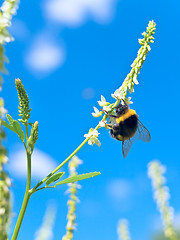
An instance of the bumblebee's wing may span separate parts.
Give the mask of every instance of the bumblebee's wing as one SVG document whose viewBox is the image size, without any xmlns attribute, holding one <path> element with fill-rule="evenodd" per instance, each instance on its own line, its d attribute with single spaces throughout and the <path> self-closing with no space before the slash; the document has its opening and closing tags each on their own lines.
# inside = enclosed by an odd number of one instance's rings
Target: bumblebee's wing
<svg viewBox="0 0 180 240">
<path fill-rule="evenodd" d="M 127 140 L 124 140 L 122 143 L 122 149 L 124 158 L 126 158 L 126 157 L 132 146 L 135 140 L 135 139 L 144 141 L 145 142 L 149 142 L 151 139 L 150 133 L 149 132 L 142 123 L 138 120 L 138 125 L 137 130 L 134 136 L 131 138 Z"/>
<path fill-rule="evenodd" d="M 145 142 L 149 142 L 151 139 L 150 133 L 149 132 L 142 123 L 138 120 L 138 125 L 137 130 L 135 134 L 135 138 L 138 140 L 141 140 Z"/>
<path fill-rule="evenodd" d="M 125 140 L 122 142 L 122 150 L 124 158 L 126 158 L 127 155 L 131 148 L 131 147 L 133 144 L 135 140 L 135 139 L 133 136 L 131 139 Z"/>
</svg>

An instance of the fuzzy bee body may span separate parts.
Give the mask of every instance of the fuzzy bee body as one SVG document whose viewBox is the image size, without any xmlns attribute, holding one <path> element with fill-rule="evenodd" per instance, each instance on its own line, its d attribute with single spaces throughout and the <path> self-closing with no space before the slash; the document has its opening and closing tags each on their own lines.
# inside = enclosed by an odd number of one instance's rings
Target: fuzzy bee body
<svg viewBox="0 0 180 240">
<path fill-rule="evenodd" d="M 117 140 L 122 141 L 122 146 L 123 156 L 126 157 L 135 139 L 140 140 L 147 142 L 151 140 L 151 137 L 149 132 L 139 120 L 138 115 L 137 115 L 135 110 L 129 108 L 128 104 L 124 101 L 124 104 L 120 104 L 116 107 L 116 111 L 115 115 L 112 115 L 107 113 L 110 119 L 110 124 L 106 124 L 110 127 L 110 132 L 111 136 Z"/>
<path fill-rule="evenodd" d="M 123 141 L 133 137 L 136 132 L 138 124 L 138 117 L 135 111 L 130 109 L 129 109 L 127 113 L 122 116 L 118 117 L 115 119 L 116 123 L 116 125 L 114 125 L 113 129 L 110 130 L 110 133 L 112 137 L 118 140 Z"/>
</svg>

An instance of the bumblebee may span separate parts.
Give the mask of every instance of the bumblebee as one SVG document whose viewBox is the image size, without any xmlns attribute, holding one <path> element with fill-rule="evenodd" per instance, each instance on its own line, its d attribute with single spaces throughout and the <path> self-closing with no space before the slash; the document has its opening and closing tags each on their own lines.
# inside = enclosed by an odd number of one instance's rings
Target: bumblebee
<svg viewBox="0 0 180 240">
<path fill-rule="evenodd" d="M 120 103 L 116 108 L 115 107 L 116 111 L 115 115 L 109 114 L 109 113 L 105 111 L 109 118 L 109 124 L 105 124 L 110 128 L 110 132 L 111 136 L 117 140 L 122 141 L 122 151 L 125 159 L 129 151 L 135 140 L 135 139 L 144 141 L 145 142 L 149 142 L 151 139 L 150 133 L 140 121 L 138 115 L 137 115 L 135 110 L 129 108 L 129 106 L 122 98 L 123 104 Z"/>
</svg>

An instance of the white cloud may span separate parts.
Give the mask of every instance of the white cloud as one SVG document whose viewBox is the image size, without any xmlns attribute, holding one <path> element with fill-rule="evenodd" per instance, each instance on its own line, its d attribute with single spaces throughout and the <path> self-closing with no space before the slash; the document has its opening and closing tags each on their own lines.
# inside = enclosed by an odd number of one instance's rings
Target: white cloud
<svg viewBox="0 0 180 240">
<path fill-rule="evenodd" d="M 132 191 L 132 186 L 131 182 L 127 181 L 128 180 L 118 179 L 112 179 L 114 180 L 110 180 L 107 185 L 107 193 L 113 200 L 118 201 L 122 200 L 126 200 L 131 197 Z"/>
<path fill-rule="evenodd" d="M 132 208 L 133 203 L 132 201 L 133 189 L 132 182 L 129 181 L 124 179 L 118 178 L 117 179 L 113 179 L 108 182 L 106 188 L 106 192 L 112 204 L 111 204 L 113 211 L 126 212 L 130 211 Z"/>
<path fill-rule="evenodd" d="M 63 47 L 58 45 L 52 41 L 42 34 L 34 39 L 34 43 L 33 43 L 25 57 L 25 61 L 28 68 L 36 73 L 50 73 L 59 67 L 64 63 L 65 56 L 64 49 Z"/>
<path fill-rule="evenodd" d="M 57 167 L 57 164 L 55 160 L 47 154 L 44 152 L 37 149 L 34 149 L 34 151 L 32 155 L 32 178 L 39 180 L 47 176 L 53 169 Z M 26 162 L 26 154 L 24 149 L 20 148 L 21 149 L 17 148 L 19 149 L 17 150 L 12 153 L 10 153 L 8 169 L 12 175 L 17 177 L 22 178 L 26 177 L 27 173 Z"/>
<path fill-rule="evenodd" d="M 92 19 L 99 23 L 103 24 L 110 21 L 112 18 L 114 14 L 115 8 L 115 6 L 118 0 L 47 0 L 44 8 L 45 12 L 45 16 L 52 20 L 53 20 L 66 26 L 76 26 L 74 27 L 81 25 L 89 19 Z"/>
</svg>

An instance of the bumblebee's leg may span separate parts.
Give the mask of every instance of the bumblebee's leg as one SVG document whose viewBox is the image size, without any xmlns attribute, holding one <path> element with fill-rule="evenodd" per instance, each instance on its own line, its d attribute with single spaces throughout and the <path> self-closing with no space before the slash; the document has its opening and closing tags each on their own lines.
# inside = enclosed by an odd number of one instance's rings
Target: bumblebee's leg
<svg viewBox="0 0 180 240">
<path fill-rule="evenodd" d="M 124 105 L 128 106 L 128 105 L 124 99 L 121 99 L 122 102 L 123 100 Z"/>
<path fill-rule="evenodd" d="M 106 125 L 111 129 L 113 129 L 113 126 L 111 124 L 107 124 L 106 122 Z"/>
<path fill-rule="evenodd" d="M 103 121 L 105 125 L 109 127 L 111 129 L 113 129 L 113 125 L 107 123 Z"/>
<path fill-rule="evenodd" d="M 101 109 L 101 110 L 105 112 L 106 115 L 108 115 L 108 117 L 112 117 L 117 118 L 117 116 L 110 114 L 105 110 Z"/>
</svg>

